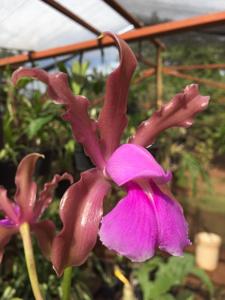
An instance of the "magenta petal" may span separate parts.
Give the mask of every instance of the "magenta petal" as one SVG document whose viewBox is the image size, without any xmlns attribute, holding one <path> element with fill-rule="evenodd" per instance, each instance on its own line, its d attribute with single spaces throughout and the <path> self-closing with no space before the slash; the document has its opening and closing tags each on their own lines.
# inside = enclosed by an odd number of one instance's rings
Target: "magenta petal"
<svg viewBox="0 0 225 300">
<path fill-rule="evenodd" d="M 206 96 L 199 95 L 198 84 L 191 84 L 185 88 L 183 92 L 178 94 L 168 103 L 163 106 L 151 116 L 148 120 L 144 122 L 139 126 L 135 135 L 130 140 L 131 143 L 140 145 L 146 147 L 152 144 L 157 136 L 163 131 L 168 128 L 175 127 L 188 127 L 192 125 L 195 115 L 200 112 L 207 108 L 210 97 Z"/>
<path fill-rule="evenodd" d="M 56 174 L 50 182 L 45 183 L 44 188 L 40 193 L 38 201 L 35 203 L 34 212 L 34 219 L 36 219 L 41 216 L 44 211 L 49 205 L 52 201 L 53 194 L 54 190 L 57 186 L 60 181 L 65 180 L 69 180 L 72 185 L 73 179 L 73 178 L 70 174 L 66 173 L 62 174 L 64 175 L 60 175 Z"/>
<path fill-rule="evenodd" d="M 82 264 L 87 258 L 90 252 L 93 248 L 96 242 L 99 225 L 102 214 L 103 204 L 103 200 L 110 187 L 109 183 L 103 178 L 101 172 L 96 169 L 93 169 L 86 172 L 82 173 L 80 181 L 72 185 L 66 192 L 61 200 L 60 211 L 60 216 L 63 224 L 63 228 L 56 237 L 53 243 L 52 258 L 53 265 L 58 275 L 62 274 L 64 269 L 68 266 L 77 266 Z"/>
<path fill-rule="evenodd" d="M 186 246 L 190 245 L 190 241 L 188 238 L 188 226 L 184 217 L 182 208 L 176 200 L 171 200 L 167 194 L 162 193 L 158 187 L 153 183 L 151 183 L 151 188 L 152 188 L 155 207 L 157 214 L 157 218 L 159 230 L 159 248 L 171 254 L 172 255 L 179 256 L 183 254 L 183 250 Z"/>
<path fill-rule="evenodd" d="M 128 90 L 131 78 L 137 64 L 136 59 L 132 51 L 129 47 L 128 44 L 121 39 L 117 36 L 111 33 L 104 33 L 112 37 L 119 51 L 120 57 L 120 64 L 109 76 L 106 83 L 106 91 L 103 108 L 100 113 L 98 123 L 103 151 L 107 159 L 119 145 L 121 136 L 127 124 L 127 116 L 126 118 Z"/>
<path fill-rule="evenodd" d="M 89 101 L 85 97 L 81 96 L 74 96 L 70 90 L 68 82 L 67 75 L 61 72 L 50 74 L 43 70 L 36 68 L 20 68 L 13 73 L 12 80 L 14 84 L 23 77 L 32 77 L 44 82 L 48 87 L 48 91 L 49 97 L 53 99 L 56 103 L 65 105 L 67 110 L 64 118 L 71 123 L 73 133 L 78 142 L 82 143 L 87 154 L 92 160 L 95 165 L 101 168 L 105 167 L 104 166 L 104 160 L 100 149 L 99 140 L 96 131 L 96 125 L 94 121 L 89 118 L 88 111 Z"/>
<path fill-rule="evenodd" d="M 117 252 L 118 253 L 127 257 L 133 261 L 141 262 L 152 257 L 157 246 L 157 224 L 154 209 L 149 199 L 139 186 L 135 184 L 129 184 L 128 191 L 128 195 L 122 199 L 112 211 L 103 217 L 99 233 L 100 239 L 105 246 Z"/>
<path fill-rule="evenodd" d="M 45 220 L 37 223 L 32 224 L 31 227 L 37 239 L 43 255 L 48 259 L 50 259 L 52 246 L 53 241 L 55 234 L 55 226 L 53 222 L 49 220 Z"/>
<path fill-rule="evenodd" d="M 33 206 L 34 206 L 36 199 L 37 186 L 35 182 L 33 182 L 32 178 L 37 160 L 41 157 L 43 158 L 44 156 L 38 153 L 33 153 L 24 157 L 20 163 L 17 169 L 15 180 L 16 186 L 17 188 L 15 196 L 15 200 L 18 204 L 19 205 L 22 218 L 22 220 L 29 221 L 32 217 Z"/>
<path fill-rule="evenodd" d="M 4 248 L 10 240 L 12 235 L 16 233 L 19 230 L 16 227 L 12 228 L 13 227 L 9 228 L 5 227 L 0 225 L 0 263 L 1 263 L 4 252 Z"/>
<path fill-rule="evenodd" d="M 131 144 L 124 144 L 117 149 L 112 155 L 107 162 L 106 167 L 106 171 L 109 176 L 120 186 L 132 180 L 140 178 L 149 178 L 153 179 L 156 183 L 165 183 L 169 181 L 172 176 L 170 172 L 165 172 L 162 168 L 156 161 L 152 155 L 145 149 L 137 145 Z"/>
<path fill-rule="evenodd" d="M 0 222 L 0 226 L 7 228 L 16 227 L 15 223 L 10 219 L 8 218 L 3 218 L 5 219 L 1 219 Z"/>
</svg>

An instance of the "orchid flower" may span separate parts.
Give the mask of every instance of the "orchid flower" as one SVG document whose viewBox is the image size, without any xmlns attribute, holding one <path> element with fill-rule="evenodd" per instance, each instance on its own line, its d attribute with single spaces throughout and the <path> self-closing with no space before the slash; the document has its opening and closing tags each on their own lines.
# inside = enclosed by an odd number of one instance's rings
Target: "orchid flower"
<svg viewBox="0 0 225 300">
<path fill-rule="evenodd" d="M 39 193 L 39 197 L 37 197 L 37 186 L 35 182 L 33 182 L 32 178 L 37 160 L 44 157 L 44 156 L 35 152 L 24 157 L 18 166 L 15 179 L 16 187 L 16 191 L 14 199 L 16 201 L 12 202 L 7 196 L 7 191 L 2 187 L 0 187 L 0 209 L 5 214 L 5 218 L 0 220 L 0 262 L 2 259 L 5 245 L 10 241 L 11 236 L 19 231 L 22 224 L 29 223 L 31 229 L 37 239 L 43 254 L 48 258 L 50 258 L 51 247 L 53 239 L 55 235 L 55 226 L 53 222 L 49 220 L 40 221 L 39 219 L 52 200 L 52 196 L 54 189 L 61 180 L 68 180 L 72 183 L 73 179 L 72 176 L 67 173 L 61 175 L 55 175 L 51 182 L 45 183 L 43 190 Z"/>
<path fill-rule="evenodd" d="M 104 103 L 97 122 L 89 118 L 88 111 L 89 102 L 85 97 L 73 95 L 69 88 L 67 76 L 61 72 L 49 74 L 43 70 L 35 68 L 30 69 L 24 68 L 18 69 L 13 76 L 14 84 L 22 77 L 33 77 L 47 84 L 49 97 L 59 104 L 64 104 L 67 110 L 63 118 L 71 123 L 74 136 L 78 142 L 83 144 L 85 151 L 96 167 L 81 174 L 81 179 L 67 190 L 61 202 L 60 209 L 60 216 L 64 227 L 57 235 L 53 242 L 51 259 L 58 276 L 62 274 L 64 268 L 71 265 L 76 266 L 83 264 L 96 243 L 98 233 L 103 244 L 134 261 L 143 261 L 153 256 L 157 246 L 173 255 L 182 255 L 184 247 L 190 244 L 188 237 L 188 227 L 181 207 L 168 190 L 166 183 L 170 181 L 172 176 L 170 172 L 165 172 L 149 152 L 145 148 L 153 143 L 156 137 L 165 129 L 178 126 L 189 127 L 192 123 L 195 115 L 207 107 L 209 98 L 199 94 L 197 85 L 188 85 L 183 92 L 176 95 L 170 102 L 154 113 L 150 119 L 142 123 L 127 144 L 120 145 L 120 140 L 127 123 L 126 115 L 128 90 L 131 78 L 136 66 L 136 58 L 127 44 L 117 36 L 110 33 L 105 33 L 114 39 L 120 55 L 120 64 L 109 76 L 106 83 L 106 90 Z M 109 193 L 111 181 L 127 191 L 127 195 L 103 218 L 103 199 Z"/>
</svg>

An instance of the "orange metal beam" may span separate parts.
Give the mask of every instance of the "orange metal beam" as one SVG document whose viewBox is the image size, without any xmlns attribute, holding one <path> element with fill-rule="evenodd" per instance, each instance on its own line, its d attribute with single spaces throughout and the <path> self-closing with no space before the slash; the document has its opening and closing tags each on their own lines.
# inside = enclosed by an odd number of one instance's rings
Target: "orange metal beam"
<svg viewBox="0 0 225 300">
<path fill-rule="evenodd" d="M 225 63 L 220 63 L 222 64 L 208 64 L 190 65 L 171 65 L 170 64 L 169 69 L 176 71 L 184 71 L 201 70 L 218 69 L 225 69 Z M 151 62 L 148 58 L 148 60 L 138 53 L 135 53 L 137 60 L 152 68 L 152 67 L 154 68 L 156 67 L 155 63 Z"/>
<path fill-rule="evenodd" d="M 122 34 L 121 37 L 128 42 L 130 42 L 142 39 L 151 38 L 159 36 L 166 35 L 187 30 L 191 30 L 202 27 L 216 25 L 225 24 L 225 12 L 220 12 L 218 13 L 210 14 L 177 21 L 169 22 L 145 27 L 138 29 L 133 30 L 129 32 Z M 73 53 L 77 51 L 85 51 L 99 48 L 99 40 L 94 39 L 87 41 L 66 46 L 59 47 L 40 51 L 34 52 L 30 55 L 26 54 L 23 54 L 11 57 L 8 57 L 0 59 L 0 66 L 4 66 L 10 64 L 20 64 L 29 61 L 30 59 L 35 60 L 63 55 Z M 114 45 L 111 38 L 106 37 L 101 41 L 101 45 L 105 47 Z"/>
<path fill-rule="evenodd" d="M 191 81 L 199 83 L 204 84 L 207 86 L 214 87 L 212 88 L 217 88 L 225 90 L 225 83 L 221 82 L 219 82 L 203 78 L 199 78 L 191 75 L 182 73 L 178 71 L 170 69 L 169 67 L 164 67 L 163 69 L 163 73 L 167 75 L 168 75 L 180 78 L 191 80 Z"/>
<path fill-rule="evenodd" d="M 220 63 L 222 64 L 208 64 L 192 65 L 178 65 L 170 66 L 171 69 L 178 70 L 188 71 L 195 70 L 200 70 L 217 69 L 225 69 L 225 63 Z"/>
<path fill-rule="evenodd" d="M 68 17 L 85 28 L 98 36 L 102 33 L 101 32 L 95 28 L 90 24 L 85 21 L 74 13 L 61 4 L 54 0 L 40 0 L 55 9 L 59 12 Z"/>
<path fill-rule="evenodd" d="M 225 90 L 225 83 L 221 82 L 219 82 L 203 78 L 196 77 L 191 75 L 182 73 L 175 70 L 170 67 L 163 67 L 162 70 L 163 73 L 167 75 L 172 76 L 179 78 L 190 80 L 193 82 L 201 83 L 214 88 L 219 88 Z M 149 69 L 142 71 L 140 75 L 134 82 L 135 84 L 139 83 L 144 80 L 152 76 L 153 75 L 155 75 L 155 68 L 149 68 Z"/>
<path fill-rule="evenodd" d="M 133 83 L 135 84 L 139 84 L 142 81 L 152 76 L 153 74 L 154 76 L 156 72 L 155 68 L 152 68 L 145 70 L 141 72 L 138 78 L 134 79 Z"/>
<path fill-rule="evenodd" d="M 129 22 L 136 28 L 140 28 L 144 26 L 144 23 L 139 21 L 138 19 L 137 19 L 131 14 L 122 6 L 115 0 L 103 0 L 103 1 L 115 10 L 119 14 Z M 163 48 L 161 49 L 165 49 L 165 45 L 158 39 L 152 39 L 151 42 L 157 46 Z"/>
</svg>

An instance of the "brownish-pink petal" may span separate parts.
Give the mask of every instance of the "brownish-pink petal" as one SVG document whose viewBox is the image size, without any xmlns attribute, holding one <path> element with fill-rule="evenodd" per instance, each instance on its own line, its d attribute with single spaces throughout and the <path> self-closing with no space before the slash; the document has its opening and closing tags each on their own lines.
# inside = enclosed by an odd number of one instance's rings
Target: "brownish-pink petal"
<svg viewBox="0 0 225 300">
<path fill-rule="evenodd" d="M 208 96 L 203 96 L 199 94 L 198 84 L 193 84 L 186 87 L 183 92 L 176 95 L 172 100 L 157 111 L 153 114 L 151 118 L 141 124 L 137 130 L 136 134 L 131 138 L 129 142 L 140 145 L 146 147 L 152 144 L 157 136 L 163 131 L 168 128 L 175 127 L 188 127 L 192 125 L 194 120 L 194 116 L 198 113 L 204 110 L 208 105 L 210 97 Z"/>
<path fill-rule="evenodd" d="M 36 219 L 40 217 L 44 211 L 49 205 L 52 201 L 54 190 L 57 186 L 59 182 L 63 180 L 67 180 L 70 181 L 71 185 L 73 182 L 73 176 L 67 173 L 62 174 L 64 175 L 60 175 L 56 174 L 50 182 L 45 183 L 44 188 L 40 193 L 38 201 L 36 201 L 33 214 L 33 218 Z"/>
<path fill-rule="evenodd" d="M 2 210 L 5 214 L 5 216 L 11 220 L 14 224 L 17 224 L 19 221 L 19 217 L 16 213 L 15 209 L 14 209 L 12 201 L 9 200 L 7 196 L 7 191 L 2 187 L 0 187 L 0 210 Z"/>
<path fill-rule="evenodd" d="M 88 111 L 89 101 L 85 97 L 81 96 L 74 96 L 71 91 L 69 87 L 67 75 L 61 72 L 53 73 L 48 73 L 43 70 L 36 68 L 20 68 L 13 73 L 12 80 L 14 84 L 23 77 L 32 77 L 41 81 L 45 83 L 48 87 L 48 93 L 49 97 L 56 101 L 54 103 L 62 104 L 66 106 L 67 110 L 64 116 L 65 120 L 69 121 L 72 127 L 73 133 L 78 142 L 82 143 L 87 154 L 91 159 L 95 165 L 101 168 L 104 168 L 104 160 L 101 151 L 98 137 L 96 131 L 96 125 L 94 121 L 89 118 Z"/>
<path fill-rule="evenodd" d="M 38 241 L 38 243 L 42 252 L 42 253 L 46 258 L 50 260 L 52 245 L 53 240 L 55 236 L 55 226 L 53 222 L 49 220 L 45 220 L 37 223 L 32 224 L 31 227 L 32 230 Z"/>
<path fill-rule="evenodd" d="M 40 157 L 44 158 L 44 156 L 38 153 L 32 153 L 24 157 L 18 166 L 15 179 L 16 187 L 17 187 L 15 196 L 15 200 L 18 204 L 20 208 L 21 218 L 21 220 L 25 221 L 29 221 L 32 217 L 32 213 L 33 209 L 36 199 L 37 186 L 36 184 L 32 179 L 34 173 L 35 167 L 37 161 Z"/>
<path fill-rule="evenodd" d="M 64 269 L 68 266 L 77 266 L 82 264 L 87 259 L 88 255 L 93 248 L 96 242 L 99 225 L 102 214 L 104 196 L 109 191 L 110 185 L 103 177 L 100 171 L 96 169 L 92 169 L 83 173 L 82 173 L 80 181 L 72 185 L 66 192 L 61 200 L 60 215 L 63 225 L 62 229 L 53 242 L 52 255 L 52 260 L 54 268 L 59 276 L 62 274 Z"/>
<path fill-rule="evenodd" d="M 136 59 L 132 51 L 129 47 L 126 42 L 121 39 L 117 36 L 111 33 L 104 33 L 112 37 L 119 51 L 120 57 L 120 64 L 109 76 L 106 83 L 106 91 L 104 104 L 99 116 L 98 122 L 98 126 L 100 131 L 100 136 L 103 150 L 106 158 L 110 156 L 120 143 L 121 136 L 127 124 L 127 119 L 126 115 L 127 107 L 127 100 L 130 81 L 133 73 L 137 64 Z"/>
<path fill-rule="evenodd" d="M 12 235 L 16 233 L 19 230 L 15 227 L 7 227 L 7 228 L 3 226 L 0 225 L 0 263 L 1 263 L 3 256 L 4 252 L 4 248 L 10 240 Z"/>
</svg>

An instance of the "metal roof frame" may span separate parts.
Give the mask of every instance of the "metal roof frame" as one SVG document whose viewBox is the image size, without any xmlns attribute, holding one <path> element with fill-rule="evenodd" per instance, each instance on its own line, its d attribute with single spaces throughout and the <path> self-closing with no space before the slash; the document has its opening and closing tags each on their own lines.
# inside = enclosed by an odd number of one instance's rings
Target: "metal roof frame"
<svg viewBox="0 0 225 300">
<path fill-rule="evenodd" d="M 67 17 L 84 28 L 96 35 L 99 36 L 103 33 L 91 24 L 76 14 L 70 9 L 69 9 L 56 0 L 38 0 L 41 2 L 56 10 L 59 13 Z M 144 25 L 135 18 L 123 7 L 114 0 L 110 0 L 106 1 L 102 0 L 104 2 L 112 9 L 125 19 L 126 21 L 139 28 L 143 26 Z M 24 51 L 23 52 L 27 53 L 30 58 L 31 58 L 31 53 L 35 51 L 32 50 L 22 50 Z M 6 49 L 9 51 L 12 49 L 8 48 Z M 23 51 L 17 51 L 20 53 Z M 155 43 L 154 40 L 153 43 Z"/>
<path fill-rule="evenodd" d="M 46 4 L 55 9 L 59 12 L 68 17 L 72 20 L 80 25 L 93 33 L 98 36 L 102 33 L 94 27 L 92 25 L 85 21 L 77 15 L 75 14 L 70 10 L 56 1 L 54 0 L 39 0 Z"/>
<path fill-rule="evenodd" d="M 77 23 L 86 29 L 98 36 L 100 36 L 101 32 L 83 19 L 81 18 L 69 9 L 64 6 L 60 3 L 55 0 L 39 0 L 42 2 L 56 10 L 60 13 L 66 16 L 76 23 Z M 109 6 L 121 16 L 130 23 L 136 28 L 141 28 L 144 24 L 138 20 L 131 14 L 122 6 L 115 0 L 101 0 L 104 2 Z M 162 43 L 157 39 L 152 39 L 151 41 L 154 45 L 163 49 L 165 48 L 164 44 Z M 35 51 L 27 51 L 26 55 L 28 56 L 28 60 L 34 60 L 33 57 L 33 53 L 35 53 Z M 59 55 L 54 55 L 57 56 Z"/>
<path fill-rule="evenodd" d="M 103 0 L 103 1 L 116 11 L 119 14 L 132 24 L 133 24 L 135 28 L 140 28 L 144 26 L 144 23 L 141 22 L 137 19 L 131 14 L 122 6 L 116 1 L 114 0 Z"/>
<path fill-rule="evenodd" d="M 163 23 L 151 26 L 148 26 L 136 29 L 135 29 L 119 36 L 128 42 L 130 42 L 145 39 L 158 37 L 178 32 L 191 30 L 204 27 L 216 25 L 225 25 L 225 11 L 216 13 L 194 17 L 182 20 Z M 98 49 L 100 45 L 99 39 L 93 39 L 87 41 L 59 47 L 49 49 L 40 51 L 35 51 L 31 53 L 22 54 L 14 56 L 4 58 L 0 59 L 0 66 L 19 64 L 27 62 L 46 58 L 69 54 L 79 51 L 86 51 L 96 49 Z M 105 37 L 101 42 L 101 47 L 105 47 L 112 46 L 113 42 L 111 38 Z"/>
</svg>

